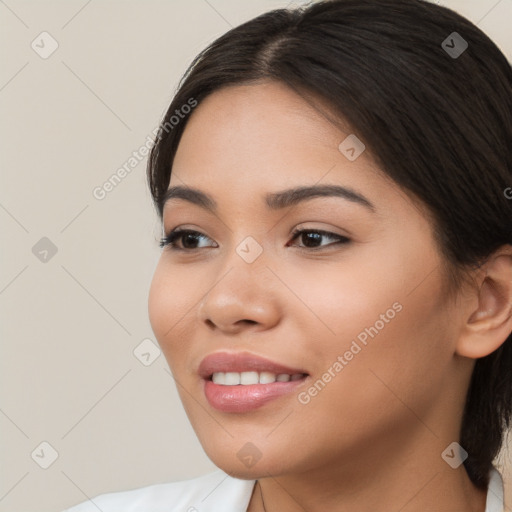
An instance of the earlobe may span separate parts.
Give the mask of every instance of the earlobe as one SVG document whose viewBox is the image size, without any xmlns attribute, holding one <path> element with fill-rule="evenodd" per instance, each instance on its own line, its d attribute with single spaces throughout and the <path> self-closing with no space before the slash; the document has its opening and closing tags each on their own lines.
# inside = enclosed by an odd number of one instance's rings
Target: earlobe
<svg viewBox="0 0 512 512">
<path fill-rule="evenodd" d="M 507 245 L 495 253 L 484 266 L 485 272 L 481 279 L 479 288 L 475 290 L 477 307 L 473 307 L 476 301 L 472 301 L 473 309 L 469 312 L 467 320 L 461 333 L 457 345 L 457 353 L 462 356 L 476 359 L 487 356 L 499 348 L 512 332 L 512 247 Z"/>
</svg>

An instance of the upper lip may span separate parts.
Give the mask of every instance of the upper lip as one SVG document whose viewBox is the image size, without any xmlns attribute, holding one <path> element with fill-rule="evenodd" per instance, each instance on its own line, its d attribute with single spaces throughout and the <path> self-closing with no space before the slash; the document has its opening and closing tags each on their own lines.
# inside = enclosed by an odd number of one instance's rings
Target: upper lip
<svg viewBox="0 0 512 512">
<path fill-rule="evenodd" d="M 255 371 L 260 372 L 267 371 L 276 374 L 307 374 L 307 372 L 301 369 L 292 368 L 251 353 L 245 352 L 232 353 L 228 352 L 215 352 L 207 356 L 201 361 L 198 371 L 199 375 L 204 379 L 209 379 L 213 373 L 222 372 L 238 372 Z"/>
</svg>

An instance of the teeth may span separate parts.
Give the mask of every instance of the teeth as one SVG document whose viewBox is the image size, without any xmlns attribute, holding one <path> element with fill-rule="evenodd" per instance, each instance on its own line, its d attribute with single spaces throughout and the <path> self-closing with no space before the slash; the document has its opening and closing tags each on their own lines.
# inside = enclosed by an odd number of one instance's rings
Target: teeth
<svg viewBox="0 0 512 512">
<path fill-rule="evenodd" d="M 225 385 L 225 373 L 219 373 L 213 373 L 212 377 L 212 381 L 216 384 Z"/>
<path fill-rule="evenodd" d="M 240 380 L 241 376 L 240 373 L 232 372 L 228 372 L 226 373 L 225 374 L 225 380 L 224 384 L 227 385 L 236 385 L 240 384 Z"/>
<path fill-rule="evenodd" d="M 276 382 L 276 375 L 272 373 L 268 372 L 261 372 L 259 375 L 259 383 L 264 384 L 269 384 L 275 382 Z"/>
<path fill-rule="evenodd" d="M 305 374 L 296 374 L 292 375 L 286 374 L 276 374 L 269 372 L 264 372 L 249 371 L 247 372 L 217 372 L 212 374 L 212 380 L 215 384 L 226 385 L 241 385 L 268 384 L 276 382 L 284 382 L 300 380 Z"/>
<path fill-rule="evenodd" d="M 258 384 L 259 382 L 259 376 L 258 372 L 253 371 L 255 372 L 244 372 L 240 374 L 240 384 L 245 385 Z"/>
</svg>

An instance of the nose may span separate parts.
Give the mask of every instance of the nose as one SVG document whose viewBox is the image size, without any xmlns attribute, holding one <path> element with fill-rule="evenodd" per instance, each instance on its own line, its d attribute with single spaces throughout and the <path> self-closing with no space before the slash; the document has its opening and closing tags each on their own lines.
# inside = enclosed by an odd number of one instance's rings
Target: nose
<svg viewBox="0 0 512 512">
<path fill-rule="evenodd" d="M 221 275 L 215 279 L 210 288 L 199 304 L 198 311 L 199 321 L 207 326 L 209 330 L 213 331 L 217 330 L 227 334 L 238 334 L 246 329 L 259 330 L 264 330 L 274 327 L 279 322 L 281 315 L 281 309 L 278 295 L 278 285 L 275 278 L 262 261 L 248 264 L 244 261 L 237 261 L 230 258 L 231 263 L 227 265 Z"/>
</svg>

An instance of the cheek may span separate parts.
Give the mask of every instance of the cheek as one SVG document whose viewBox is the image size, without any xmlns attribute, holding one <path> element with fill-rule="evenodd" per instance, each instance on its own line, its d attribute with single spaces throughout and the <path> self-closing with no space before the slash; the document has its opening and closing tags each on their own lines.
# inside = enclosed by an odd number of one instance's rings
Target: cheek
<svg viewBox="0 0 512 512">
<path fill-rule="evenodd" d="M 392 273 L 376 265 L 374 261 L 367 265 L 362 261 L 347 261 L 319 265 L 317 261 L 302 266 L 299 277 L 291 271 L 284 278 L 301 302 L 291 298 L 288 311 L 290 317 L 301 324 L 301 331 L 305 333 L 304 339 L 316 353 L 316 360 L 326 365 L 326 353 L 330 356 L 342 354 L 349 349 L 353 340 L 359 339 L 363 342 L 370 337 L 369 330 L 374 334 L 377 329 L 379 338 L 401 314 L 403 298 L 400 282 Z"/>
<path fill-rule="evenodd" d="M 164 254 L 158 264 L 151 283 L 148 299 L 148 310 L 149 320 L 153 331 L 162 349 L 167 357 L 169 351 L 173 349 L 176 344 L 172 342 L 180 337 L 180 329 L 183 329 L 186 322 L 186 315 L 193 303 L 192 293 L 187 293 L 187 290 L 194 290 L 194 286 L 186 280 L 190 277 L 190 273 L 180 272 L 177 266 L 168 264 L 165 260 Z"/>
<path fill-rule="evenodd" d="M 335 433 L 355 444 L 358 439 L 363 444 L 380 433 L 387 435 L 396 430 L 397 425 L 408 425 L 417 421 L 415 416 L 424 417 L 443 391 L 444 376 L 451 357 L 443 338 L 447 335 L 446 317 L 437 303 L 428 294 L 433 291 L 426 289 L 424 293 L 400 299 L 400 304 L 390 303 L 392 313 L 386 308 L 395 295 L 380 302 L 369 303 L 370 311 L 353 306 L 339 312 L 334 325 L 337 336 L 316 349 L 320 364 L 316 364 L 315 380 L 305 394 L 299 396 L 300 405 L 296 405 L 296 410 L 301 413 L 301 422 L 312 424 L 310 429 L 323 432 L 327 438 Z M 385 315 L 388 321 L 378 320 L 374 312 Z"/>
<path fill-rule="evenodd" d="M 438 262 L 437 256 L 431 245 L 418 243 L 385 248 L 381 251 L 358 251 L 357 261 L 348 258 L 341 264 L 303 267 L 300 280 L 295 277 L 294 286 L 298 296 L 304 297 L 310 309 L 316 313 L 318 320 L 308 314 L 309 325 L 304 332 L 309 332 L 309 360 L 318 362 L 315 366 L 316 373 L 321 375 L 333 365 L 339 356 L 345 356 L 344 377 L 337 380 L 337 385 L 351 387 L 350 383 L 360 385 L 364 379 L 374 381 L 381 387 L 377 375 L 386 383 L 401 389 L 420 390 L 426 380 L 440 380 L 450 362 L 453 345 L 453 333 L 449 322 L 450 310 L 442 291 L 440 270 L 435 270 Z M 316 330 L 317 340 L 311 334 Z"/>
<path fill-rule="evenodd" d="M 357 257 L 343 265 L 338 271 L 331 272 L 328 280 L 324 279 L 328 292 L 324 294 L 324 309 L 340 339 L 350 343 L 351 339 L 370 340 L 381 340 L 378 345 L 384 345 L 384 339 L 387 347 L 399 350 L 411 348 L 411 338 L 438 326 L 438 318 L 445 316 L 440 276 L 435 270 L 438 263 L 438 257 L 428 240 L 419 240 L 415 243 L 407 243 L 396 236 L 392 241 L 380 244 L 379 250 L 369 246 L 357 252 Z M 317 290 L 316 296 L 321 297 Z"/>
<path fill-rule="evenodd" d="M 343 370 L 343 380 L 337 381 L 338 391 L 350 390 L 350 394 L 345 394 L 345 406 L 349 409 L 358 410 L 363 403 L 370 410 L 380 411 L 382 417 L 402 414 L 403 403 L 419 415 L 430 408 L 439 395 L 452 358 L 453 338 L 448 307 L 444 302 L 438 274 L 432 276 L 411 293 L 411 285 L 380 295 L 381 300 L 370 301 L 367 308 L 361 303 L 352 310 L 352 315 L 343 315 L 338 324 L 341 334 L 340 341 L 346 359 L 351 358 Z"/>
<path fill-rule="evenodd" d="M 167 318 L 166 311 L 169 311 L 169 294 L 165 293 L 167 287 L 164 279 L 165 275 L 162 271 L 162 261 L 160 260 L 155 271 L 150 287 L 148 298 L 148 310 L 149 320 L 153 331 L 160 344 L 162 340 L 165 332 L 166 316 Z"/>
</svg>

